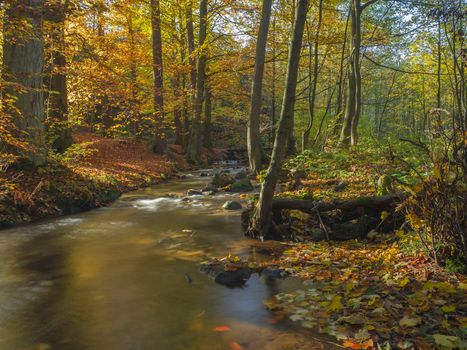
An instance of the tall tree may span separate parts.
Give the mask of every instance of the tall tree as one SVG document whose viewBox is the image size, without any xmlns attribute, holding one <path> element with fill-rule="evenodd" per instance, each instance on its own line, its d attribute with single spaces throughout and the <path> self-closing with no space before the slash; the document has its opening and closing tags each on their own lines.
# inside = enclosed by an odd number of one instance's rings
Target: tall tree
<svg viewBox="0 0 467 350">
<path fill-rule="evenodd" d="M 46 149 L 44 120 L 45 116 L 44 105 L 43 78 L 42 74 L 44 65 L 43 11 L 44 0 L 19 0 L 8 2 L 5 10 L 3 30 L 3 58 L 2 77 L 4 81 L 2 92 L 4 112 L 12 116 L 15 128 L 19 139 L 28 143 L 28 148 L 22 151 L 22 155 L 27 157 L 31 162 L 37 166 L 44 164 L 46 160 Z"/>
<path fill-rule="evenodd" d="M 211 132 L 212 114 L 212 90 L 208 82 L 206 85 L 205 83 L 205 90 L 204 113 L 205 116 L 204 121 L 204 130 L 203 141 L 204 147 L 209 148 L 207 149 L 212 149 L 213 145 L 212 144 Z"/>
<path fill-rule="evenodd" d="M 156 120 L 155 140 L 153 142 L 152 148 L 155 153 L 161 153 L 165 151 L 166 145 L 162 129 L 164 121 L 164 109 L 163 86 L 163 72 L 162 49 L 161 22 L 160 0 L 151 0 L 151 17 L 152 39 L 153 63 L 154 89 L 153 88 L 154 106 L 154 116 Z"/>
<path fill-rule="evenodd" d="M 48 135 L 51 140 L 51 145 L 54 150 L 60 153 L 64 152 L 72 143 L 71 129 L 68 122 L 68 99 L 66 65 L 66 58 L 64 53 L 65 47 L 65 19 L 69 4 L 69 1 L 62 2 L 62 0 L 52 0 L 47 3 L 45 14 L 45 20 L 51 23 L 49 37 L 50 44 L 49 48 L 50 58 L 48 63 L 50 76 L 46 83 L 48 90 L 46 103 L 47 115 Z"/>
<path fill-rule="evenodd" d="M 264 69 L 266 49 L 267 39 L 271 14 L 272 0 L 263 0 L 262 5 L 262 12 L 256 48 L 254 76 L 252 86 L 251 99 L 251 103 L 247 133 L 247 141 L 250 170 L 253 174 L 258 174 L 261 169 L 262 151 L 260 132 L 260 119 L 262 99 L 262 90 Z"/>
<path fill-rule="evenodd" d="M 202 130 L 201 122 L 203 103 L 205 88 L 206 67 L 207 57 L 205 44 L 207 33 L 207 23 L 208 7 L 207 0 L 200 0 L 199 17 L 200 17 L 199 34 L 198 42 L 199 40 L 199 53 L 197 67 L 196 90 L 196 96 L 194 106 L 194 113 L 193 115 L 191 132 L 186 154 L 188 162 L 196 164 L 201 164 Z"/>
<path fill-rule="evenodd" d="M 295 17 L 287 67 L 286 84 L 280 119 L 276 137 L 272 153 L 271 161 L 264 181 L 261 188 L 260 197 L 250 227 L 250 231 L 253 236 L 258 236 L 267 238 L 271 237 L 272 209 L 272 203 L 280 169 L 285 155 L 288 141 L 293 125 L 294 112 L 296 97 L 296 89 L 303 35 L 309 2 L 309 0 L 299 0 L 296 8 Z"/>
<path fill-rule="evenodd" d="M 347 98 L 346 107 L 340 138 L 340 142 L 341 146 L 346 147 L 357 144 L 357 129 L 360 117 L 362 105 L 361 102 L 362 91 L 361 76 L 361 16 L 363 11 L 369 6 L 379 0 L 369 0 L 362 5 L 361 0 L 352 0 L 350 14 L 350 19 L 351 25 L 349 66 L 348 73 Z"/>
<path fill-rule="evenodd" d="M 307 126 L 302 136 L 302 152 L 309 147 L 308 142 L 312 127 L 313 126 L 316 96 L 316 92 L 318 79 L 319 69 L 319 38 L 322 21 L 323 0 L 319 0 L 318 11 L 318 21 L 314 41 L 313 48 L 312 52 L 312 43 L 311 39 L 310 30 L 307 25 L 308 38 L 309 56 L 309 80 L 310 85 L 308 89 L 309 93 L 308 99 L 309 103 L 309 121 Z M 311 63 L 313 60 L 313 71 L 311 68 Z"/>
</svg>

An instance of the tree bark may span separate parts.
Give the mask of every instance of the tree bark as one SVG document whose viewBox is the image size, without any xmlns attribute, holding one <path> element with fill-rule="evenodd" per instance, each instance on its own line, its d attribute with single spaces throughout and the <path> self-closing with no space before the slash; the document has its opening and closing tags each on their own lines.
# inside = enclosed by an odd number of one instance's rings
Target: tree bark
<svg viewBox="0 0 467 350">
<path fill-rule="evenodd" d="M 313 124 L 314 118 L 314 114 L 316 95 L 317 84 L 319 71 L 319 37 L 321 26 L 322 20 L 322 16 L 323 0 L 319 0 L 318 16 L 318 20 L 315 37 L 314 43 L 313 54 L 313 74 L 311 74 L 312 46 L 310 35 L 310 31 L 307 25 L 308 36 L 309 54 L 309 79 L 314 78 L 310 82 L 308 99 L 309 103 L 309 121 L 307 126 L 302 136 L 302 152 L 309 147 L 309 138 Z"/>
<path fill-rule="evenodd" d="M 340 146 L 347 148 L 351 145 L 356 147 L 358 140 L 357 128 L 362 110 L 361 61 L 361 15 L 364 9 L 378 0 L 369 0 L 362 5 L 361 0 L 352 0 L 351 9 L 351 29 L 350 52 L 348 78 L 347 101 L 343 124 L 340 139 Z"/>
<path fill-rule="evenodd" d="M 342 125 L 344 119 L 342 113 L 342 105 L 343 99 L 342 86 L 345 81 L 344 70 L 345 57 L 347 40 L 348 32 L 348 27 L 349 21 L 351 14 L 350 9 L 347 15 L 345 28 L 344 33 L 344 38 L 341 51 L 341 55 L 340 64 L 338 84 L 336 114 L 337 118 L 336 123 L 334 127 L 333 134 L 337 136 L 339 133 L 339 129 Z"/>
<path fill-rule="evenodd" d="M 202 109 L 203 105 L 204 91 L 206 72 L 206 63 L 207 59 L 206 50 L 204 46 L 207 34 L 207 19 L 208 9 L 207 0 L 201 0 L 199 14 L 200 18 L 199 39 L 199 54 L 197 67 L 196 90 L 196 94 L 191 132 L 186 155 L 188 162 L 195 164 L 201 164 L 201 158 L 202 134 L 201 121 Z"/>
<path fill-rule="evenodd" d="M 154 101 L 153 101 L 155 124 L 156 129 L 154 132 L 154 138 L 152 146 L 152 150 L 156 153 L 163 153 L 166 148 L 166 143 L 162 128 L 164 124 L 164 109 L 163 86 L 163 72 L 162 49 L 161 24 L 160 0 L 151 0 L 151 15 L 152 37 L 153 70 L 153 77 L 154 81 L 153 94 Z"/>
<path fill-rule="evenodd" d="M 210 87 L 208 83 L 205 86 L 205 100 L 204 102 L 205 106 L 204 133 L 204 138 L 203 136 L 204 147 L 209 148 L 207 149 L 212 149 L 211 129 L 212 113 L 212 92 Z"/>
<path fill-rule="evenodd" d="M 188 51 L 190 67 L 190 82 L 193 96 L 195 94 L 196 86 L 197 75 L 196 70 L 196 58 L 194 53 L 195 49 L 194 28 L 193 24 L 192 7 L 192 0 L 189 0 L 187 5 L 185 14 L 186 18 L 186 27 L 187 37 Z"/>
<path fill-rule="evenodd" d="M 289 55 L 287 69 L 286 84 L 280 120 L 275 141 L 270 164 L 263 184 L 261 189 L 259 201 L 249 230 L 252 236 L 267 237 L 271 235 L 271 231 L 272 205 L 274 193 L 283 159 L 284 158 L 293 123 L 297 80 L 304 28 L 309 2 L 309 0 L 299 0 L 296 9 L 292 38 L 289 50 Z"/>
<path fill-rule="evenodd" d="M 4 82 L 2 91 L 4 112 L 12 116 L 15 129 L 18 139 L 27 143 L 27 148 L 19 151 L 20 155 L 29 159 L 34 165 L 39 166 L 44 164 L 46 160 L 46 143 L 44 121 L 45 116 L 44 103 L 43 79 L 42 75 L 44 64 L 43 12 L 44 0 L 19 0 L 10 2 L 6 7 L 4 19 L 3 34 L 3 60 L 2 75 Z M 22 24 L 21 31 L 17 31 L 18 25 Z"/>
<path fill-rule="evenodd" d="M 272 206 L 273 211 L 286 210 L 296 210 L 311 214 L 318 212 L 325 212 L 339 209 L 342 210 L 353 210 L 360 207 L 378 210 L 385 207 L 397 205 L 408 196 L 405 192 L 400 194 L 396 194 L 381 196 L 368 196 L 351 199 L 343 200 L 321 201 L 317 202 L 309 200 L 285 199 L 278 199 L 273 201 Z"/>
<path fill-rule="evenodd" d="M 250 170 L 252 174 L 258 174 L 261 169 L 262 151 L 260 132 L 260 119 L 262 100 L 262 90 L 264 69 L 267 39 L 271 14 L 272 0 L 263 0 L 262 5 L 262 12 L 256 48 L 255 63 L 255 68 L 251 96 L 251 103 L 247 133 L 247 142 Z"/>
<path fill-rule="evenodd" d="M 68 123 L 68 96 L 67 89 L 66 60 L 64 53 L 65 45 L 65 36 L 64 32 L 65 20 L 65 16 L 68 5 L 68 0 L 63 5 L 61 0 L 50 3 L 46 10 L 45 20 L 51 22 L 51 31 L 50 33 L 51 47 L 49 48 L 51 57 L 49 63 L 49 75 L 47 98 L 46 102 L 47 110 L 47 118 L 48 136 L 50 140 L 52 148 L 59 153 L 63 153 L 72 143 L 72 138 L 71 129 Z"/>
</svg>

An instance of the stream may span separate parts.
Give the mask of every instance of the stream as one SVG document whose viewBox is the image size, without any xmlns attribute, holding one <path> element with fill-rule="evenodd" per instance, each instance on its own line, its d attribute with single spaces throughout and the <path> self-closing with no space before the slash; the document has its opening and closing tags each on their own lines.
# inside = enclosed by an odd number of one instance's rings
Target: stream
<svg viewBox="0 0 467 350">
<path fill-rule="evenodd" d="M 301 281 L 287 279 L 268 283 L 255 273 L 243 288 L 229 288 L 214 283 L 212 279 L 199 271 L 199 262 L 214 256 L 230 254 L 248 255 L 250 242 L 241 235 L 240 211 L 226 211 L 220 208 L 226 200 L 240 200 L 238 195 L 220 193 L 213 196 L 191 196 L 189 201 L 167 197 L 169 193 L 183 194 L 190 188 L 198 189 L 206 185 L 210 178 L 201 177 L 197 171 L 182 180 L 178 180 L 123 195 L 118 201 L 107 207 L 6 230 L 0 232 L 0 350 L 94 349 L 98 350 L 143 349 L 175 350 L 182 349 L 331 349 L 332 347 L 302 333 L 287 322 L 276 322 L 261 301 L 279 292 L 300 288 Z"/>
</svg>

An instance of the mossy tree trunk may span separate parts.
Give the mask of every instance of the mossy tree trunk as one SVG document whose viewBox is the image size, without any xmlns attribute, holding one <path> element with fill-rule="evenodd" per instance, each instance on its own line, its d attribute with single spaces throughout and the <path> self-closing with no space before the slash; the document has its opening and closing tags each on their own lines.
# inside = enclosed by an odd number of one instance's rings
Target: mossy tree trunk
<svg viewBox="0 0 467 350">
<path fill-rule="evenodd" d="M 4 81 L 2 92 L 2 103 L 4 112 L 12 116 L 16 135 L 18 139 L 27 143 L 27 147 L 19 151 L 21 155 L 29 159 L 34 165 L 39 166 L 44 164 L 46 160 L 46 142 L 44 122 L 45 117 L 43 75 L 44 57 L 43 18 L 44 0 L 19 0 L 8 2 L 5 10 L 3 28 L 3 58 L 2 77 Z"/>
<path fill-rule="evenodd" d="M 52 148 L 59 153 L 63 153 L 73 142 L 72 138 L 71 129 L 68 122 L 68 98 L 66 65 L 67 65 L 65 54 L 65 19 L 68 8 L 68 1 L 63 2 L 60 0 L 56 1 L 51 1 L 46 8 L 45 20 L 50 23 L 50 30 L 49 35 L 50 45 L 49 49 L 50 53 L 50 58 L 48 70 L 49 75 L 46 84 L 48 89 L 46 102 L 48 135 Z"/>
</svg>

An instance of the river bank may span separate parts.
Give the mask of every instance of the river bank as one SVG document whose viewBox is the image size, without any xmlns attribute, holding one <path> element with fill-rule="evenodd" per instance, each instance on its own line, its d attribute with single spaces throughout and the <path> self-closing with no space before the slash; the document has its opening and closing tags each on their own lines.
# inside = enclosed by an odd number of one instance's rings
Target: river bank
<svg viewBox="0 0 467 350">
<path fill-rule="evenodd" d="M 170 145 L 166 156 L 152 154 L 143 142 L 129 139 L 108 139 L 91 133 L 74 133 L 75 144 L 63 155 L 51 155 L 47 165 L 38 169 L 25 166 L 8 168 L 0 172 L 0 228 L 4 228 L 35 221 L 40 219 L 69 214 L 100 207 L 111 203 L 124 193 L 163 182 L 175 176 L 180 172 L 189 168 L 185 161 L 180 147 Z"/>
</svg>

